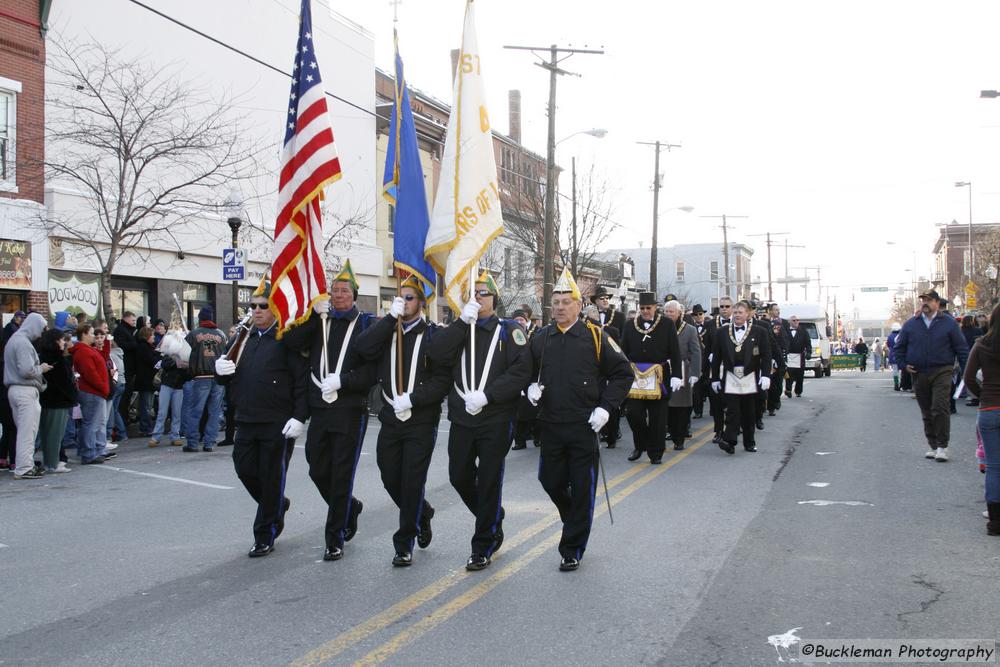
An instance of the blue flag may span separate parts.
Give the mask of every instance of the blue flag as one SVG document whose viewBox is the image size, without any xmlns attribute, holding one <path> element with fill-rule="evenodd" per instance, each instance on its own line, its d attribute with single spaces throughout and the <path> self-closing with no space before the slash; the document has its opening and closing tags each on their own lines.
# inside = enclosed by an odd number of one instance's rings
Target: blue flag
<svg viewBox="0 0 1000 667">
<path fill-rule="evenodd" d="M 393 113 L 391 117 L 383 183 L 383 196 L 395 208 L 393 258 L 395 267 L 408 272 L 420 280 L 428 300 L 435 296 L 436 273 L 424 256 L 425 241 L 430 222 L 429 213 L 415 127 L 397 44 L 395 60 L 396 75 Z"/>
</svg>

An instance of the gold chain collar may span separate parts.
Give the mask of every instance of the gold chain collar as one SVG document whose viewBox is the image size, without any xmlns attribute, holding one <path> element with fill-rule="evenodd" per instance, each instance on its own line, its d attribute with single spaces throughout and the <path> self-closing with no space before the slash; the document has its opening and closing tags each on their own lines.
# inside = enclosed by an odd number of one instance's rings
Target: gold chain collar
<svg viewBox="0 0 1000 667">
<path fill-rule="evenodd" d="M 660 323 L 663 317 L 662 313 L 658 312 L 656 318 L 653 322 L 652 326 L 648 329 L 644 329 L 640 328 L 639 323 L 641 316 L 637 315 L 633 321 L 633 325 L 637 332 L 645 336 L 650 336 Z"/>
<path fill-rule="evenodd" d="M 744 344 L 747 340 L 751 332 L 749 320 L 742 325 L 746 328 L 746 332 L 742 340 L 738 342 L 734 334 L 735 327 L 735 323 L 731 321 L 728 326 L 729 331 L 728 332 L 729 337 L 735 347 L 735 352 L 741 352 Z"/>
</svg>

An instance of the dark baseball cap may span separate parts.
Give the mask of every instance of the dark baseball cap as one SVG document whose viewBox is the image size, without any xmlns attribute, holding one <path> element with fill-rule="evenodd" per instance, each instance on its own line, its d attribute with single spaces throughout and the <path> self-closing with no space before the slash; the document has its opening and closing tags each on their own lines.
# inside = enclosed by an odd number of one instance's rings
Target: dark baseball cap
<svg viewBox="0 0 1000 667">
<path fill-rule="evenodd" d="M 925 298 L 934 300 L 939 301 L 941 297 L 939 295 L 934 289 L 928 289 L 920 293 L 919 298 Z"/>
</svg>

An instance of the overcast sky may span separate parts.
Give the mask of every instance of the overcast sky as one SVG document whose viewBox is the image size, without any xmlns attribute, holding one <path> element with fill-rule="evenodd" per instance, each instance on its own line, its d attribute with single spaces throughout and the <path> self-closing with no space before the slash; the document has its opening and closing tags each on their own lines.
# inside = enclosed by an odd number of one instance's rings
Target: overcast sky
<svg viewBox="0 0 1000 667">
<path fill-rule="evenodd" d="M 919 274 L 929 272 L 937 222 L 968 222 L 967 190 L 953 187 L 958 179 L 974 183 L 974 221 L 1000 221 L 1000 100 L 980 100 L 979 89 L 1000 88 L 1000 4 L 984 1 L 949 3 L 850 0 L 826 3 L 793 1 L 601 2 L 594 0 L 480 0 L 477 4 L 478 31 L 493 126 L 507 131 L 507 90 L 522 90 L 524 143 L 544 155 L 548 74 L 534 65 L 531 53 L 501 49 L 504 44 L 604 47 L 606 55 L 574 55 L 563 66 L 583 76 L 559 78 L 557 138 L 597 126 L 610 131 L 603 141 L 580 135 L 559 145 L 558 162 L 566 167 L 573 155 L 608 172 L 618 190 L 614 218 L 621 226 L 607 246 L 648 246 L 651 233 L 653 151 L 634 142 L 661 139 L 684 147 L 661 157 L 661 244 L 722 240 L 716 221 L 696 217 L 724 213 L 751 217 L 733 221 L 732 239 L 755 246 L 753 273 L 766 277 L 766 253 L 759 232 L 792 232 L 788 242 L 808 247 L 791 251 L 791 267 L 823 265 L 823 283 L 848 286 L 908 284 L 915 256 Z M 410 84 L 450 103 L 449 49 L 459 46 L 464 0 L 404 0 L 399 9 L 400 46 Z M 356 2 L 320 0 L 375 34 L 376 65 L 392 69 L 392 8 L 387 0 Z M 857 297 L 862 316 L 880 316 L 888 306 L 888 297 Z M 774 250 L 774 275 L 783 275 L 783 251 Z M 676 206 L 695 206 L 693 215 L 666 211 Z M 846 287 L 840 291 L 841 306 L 852 297 Z"/>
</svg>

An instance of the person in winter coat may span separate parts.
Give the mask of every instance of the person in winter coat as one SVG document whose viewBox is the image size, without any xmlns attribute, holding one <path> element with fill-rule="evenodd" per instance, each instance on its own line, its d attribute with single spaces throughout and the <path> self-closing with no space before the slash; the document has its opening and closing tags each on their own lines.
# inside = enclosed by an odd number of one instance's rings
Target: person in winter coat
<svg viewBox="0 0 1000 667">
<path fill-rule="evenodd" d="M 110 386 L 108 368 L 103 356 L 94 345 L 95 341 L 94 328 L 91 324 L 78 325 L 76 333 L 78 342 L 70 349 L 73 360 L 73 370 L 78 374 L 79 402 L 82 414 L 81 436 L 79 440 L 79 454 L 83 465 L 104 463 L 107 458 L 114 458 L 114 453 L 107 451 L 105 436 L 107 401 Z"/>
<path fill-rule="evenodd" d="M 39 344 L 39 357 L 42 362 L 51 365 L 50 370 L 44 374 L 47 388 L 40 394 L 41 414 L 39 430 L 44 467 L 47 473 L 63 473 L 71 471 L 60 459 L 60 451 L 71 409 L 78 403 L 78 393 L 71 360 L 67 352 L 71 334 L 58 329 L 44 331 Z"/>
<path fill-rule="evenodd" d="M 185 386 L 184 402 L 185 418 L 184 428 L 187 442 L 182 451 L 197 453 L 199 442 L 203 451 L 208 452 L 214 451 L 219 429 L 224 388 L 215 381 L 214 362 L 225 356 L 227 338 L 214 322 L 214 308 L 207 306 L 198 311 L 199 326 L 188 333 L 186 341 L 191 348 L 189 367 L 191 379 Z M 202 414 L 207 409 L 208 415 L 203 435 L 200 428 Z"/>
<path fill-rule="evenodd" d="M 860 355 L 860 371 L 865 372 L 867 365 L 867 360 L 869 349 L 867 345 L 864 341 L 863 337 L 859 337 L 858 342 L 854 345 L 853 350 L 854 354 Z"/>
<path fill-rule="evenodd" d="M 34 470 L 34 445 L 38 430 L 41 410 L 38 396 L 45 388 L 44 374 L 50 370 L 50 365 L 41 362 L 33 344 L 41 335 L 46 325 L 45 319 L 38 312 L 27 315 L 19 328 L 11 334 L 4 347 L 4 383 L 8 390 L 7 396 L 17 432 L 14 459 L 14 479 L 39 479 L 43 474 Z"/>
<path fill-rule="evenodd" d="M 95 324 L 95 346 L 102 354 L 109 373 L 109 395 L 107 407 L 106 436 L 106 441 L 112 443 L 119 442 L 127 438 L 127 430 L 125 420 L 120 409 L 120 403 L 124 398 L 126 389 L 124 352 L 108 334 L 106 325 Z M 111 451 L 118 446 L 113 444 Z"/>
<path fill-rule="evenodd" d="M 992 311 L 988 333 L 976 340 L 965 366 L 963 379 L 970 394 L 976 396 L 980 403 L 977 420 L 977 428 L 982 440 L 982 445 L 985 457 L 985 495 L 988 516 L 987 535 L 1000 536 L 1000 330 L 1000 305 Z M 977 376 L 977 371 L 982 371 L 982 383 Z"/>
<path fill-rule="evenodd" d="M 184 384 L 189 380 L 187 355 L 177 356 L 182 350 L 182 340 L 173 335 L 165 334 L 160 343 L 161 363 L 161 382 L 159 392 L 159 402 L 157 419 L 147 446 L 152 447 L 158 446 L 163 437 L 166 426 L 166 418 L 170 416 L 170 445 L 181 446 L 185 444 L 180 434 L 183 417 Z"/>
<path fill-rule="evenodd" d="M 156 350 L 154 344 L 154 331 L 147 326 L 139 330 L 136 336 L 136 373 L 134 379 L 134 389 L 139 395 L 139 407 L 138 414 L 140 437 L 149 437 L 153 430 L 152 412 L 153 398 L 155 390 L 154 379 L 160 363 L 160 355 Z"/>
</svg>

